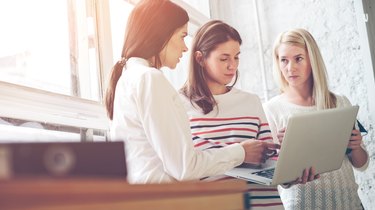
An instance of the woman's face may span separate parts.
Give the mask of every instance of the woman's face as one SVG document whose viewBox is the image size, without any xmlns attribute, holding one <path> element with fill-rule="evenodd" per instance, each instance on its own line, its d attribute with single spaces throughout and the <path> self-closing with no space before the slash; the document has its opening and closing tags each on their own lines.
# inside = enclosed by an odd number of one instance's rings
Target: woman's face
<svg viewBox="0 0 375 210">
<path fill-rule="evenodd" d="M 187 35 L 187 22 L 185 25 L 175 31 L 175 32 L 160 53 L 161 63 L 162 61 L 162 66 L 165 66 L 174 69 L 179 61 L 180 63 L 180 58 L 182 57 L 182 53 L 187 51 L 188 49 L 185 43 L 184 39 Z"/>
<path fill-rule="evenodd" d="M 204 61 L 205 75 L 208 86 L 213 94 L 220 94 L 225 93 L 226 87 L 233 79 L 235 76 L 238 68 L 239 62 L 240 47 L 240 43 L 231 39 L 227 41 L 216 46 L 216 47 L 208 56 Z"/>
<path fill-rule="evenodd" d="M 283 76 L 288 83 L 290 87 L 303 87 L 312 85 L 312 71 L 310 62 L 308 54 L 305 49 L 301 47 L 288 44 L 281 44 L 278 49 L 278 64 Z"/>
</svg>

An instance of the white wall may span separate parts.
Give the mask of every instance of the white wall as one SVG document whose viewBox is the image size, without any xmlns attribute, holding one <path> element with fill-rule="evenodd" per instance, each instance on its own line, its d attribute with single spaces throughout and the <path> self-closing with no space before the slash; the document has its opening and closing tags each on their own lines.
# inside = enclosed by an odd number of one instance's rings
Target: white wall
<svg viewBox="0 0 375 210">
<path fill-rule="evenodd" d="M 355 0 L 303 0 L 299 1 L 291 0 L 257 0 L 261 32 L 261 43 L 264 51 L 260 54 L 254 6 L 254 1 L 246 0 L 211 0 L 212 5 L 212 18 L 222 19 L 236 28 L 240 33 L 243 39 L 243 44 L 241 48 L 240 67 L 240 80 L 237 86 L 245 90 L 256 93 L 265 101 L 265 95 L 271 97 L 278 94 L 278 89 L 272 78 L 272 59 L 271 54 L 273 42 L 277 34 L 288 29 L 298 27 L 304 28 L 310 31 L 318 42 L 327 66 L 329 77 L 330 87 L 334 92 L 346 95 L 352 103 L 360 105 L 359 119 L 363 122 L 370 132 L 364 139 L 365 143 L 370 154 L 370 165 L 365 173 L 356 173 L 356 180 L 360 187 L 359 194 L 366 209 L 375 209 L 375 141 L 375 134 L 374 129 L 375 125 L 374 112 L 375 107 L 370 107 L 369 93 L 373 93 L 373 85 L 370 86 L 366 83 L 369 69 L 365 65 L 364 51 L 366 47 L 360 39 L 360 21 L 357 17 L 358 9 L 355 5 Z M 261 79 L 262 75 L 261 70 L 260 55 L 264 57 L 266 76 L 268 89 L 264 90 Z"/>
</svg>

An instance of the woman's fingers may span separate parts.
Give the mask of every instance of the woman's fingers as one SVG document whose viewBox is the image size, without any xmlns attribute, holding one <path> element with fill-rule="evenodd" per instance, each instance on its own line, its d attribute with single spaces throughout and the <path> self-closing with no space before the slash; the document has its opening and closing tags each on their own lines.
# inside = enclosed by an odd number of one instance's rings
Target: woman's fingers
<svg viewBox="0 0 375 210">
<path fill-rule="evenodd" d="M 310 169 L 308 181 L 313 181 L 315 176 L 315 169 L 316 168 L 312 167 Z"/>
<path fill-rule="evenodd" d="M 314 173 L 316 172 L 314 167 L 310 167 L 310 169 L 304 169 L 301 177 L 296 178 L 294 181 L 287 183 L 289 186 L 289 187 L 296 184 L 306 184 L 307 182 L 314 181 L 316 179 L 320 178 L 320 175 Z"/>
<path fill-rule="evenodd" d="M 314 177 L 314 181 L 316 179 L 318 179 L 320 178 L 320 174 L 316 174 Z"/>
<path fill-rule="evenodd" d="M 304 168 L 302 179 L 302 183 L 301 181 L 302 184 L 306 184 L 307 181 L 309 176 L 309 170 L 305 169 Z"/>
<path fill-rule="evenodd" d="M 278 138 L 280 145 L 282 142 L 284 137 L 285 129 L 286 128 L 281 128 L 283 129 L 278 130 L 277 134 L 277 138 Z"/>
<path fill-rule="evenodd" d="M 348 145 L 348 148 L 356 150 L 355 149 L 361 148 L 360 147 L 360 146 L 362 142 L 362 138 L 361 134 L 359 130 L 352 130 L 352 134 Z"/>
</svg>

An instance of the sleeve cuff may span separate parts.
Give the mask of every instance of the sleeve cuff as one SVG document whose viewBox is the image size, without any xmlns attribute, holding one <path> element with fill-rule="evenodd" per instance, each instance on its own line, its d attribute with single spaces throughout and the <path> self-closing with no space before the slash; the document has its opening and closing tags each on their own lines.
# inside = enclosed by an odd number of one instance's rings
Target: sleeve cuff
<svg viewBox="0 0 375 210">
<path fill-rule="evenodd" d="M 223 150 L 227 150 L 226 153 L 231 156 L 235 157 L 234 162 L 233 164 L 237 166 L 243 163 L 245 158 L 245 151 L 242 145 L 240 144 L 235 143 L 222 148 Z"/>
</svg>

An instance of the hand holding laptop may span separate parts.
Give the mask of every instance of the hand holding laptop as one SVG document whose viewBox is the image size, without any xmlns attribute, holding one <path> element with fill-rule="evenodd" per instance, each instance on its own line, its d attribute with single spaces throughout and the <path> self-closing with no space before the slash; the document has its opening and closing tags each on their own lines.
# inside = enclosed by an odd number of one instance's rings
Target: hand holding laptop
<svg viewBox="0 0 375 210">
<path fill-rule="evenodd" d="M 286 128 L 285 127 L 283 128 L 279 130 L 278 129 L 277 136 L 278 140 L 280 144 L 282 143 L 284 136 Z"/>
<path fill-rule="evenodd" d="M 291 182 L 287 183 L 286 182 L 283 186 L 289 187 L 296 184 L 305 184 L 310 181 L 312 181 L 319 178 L 320 176 L 319 174 L 315 174 L 315 170 L 312 166 L 308 171 L 308 169 L 304 169 L 302 176 Z M 361 148 L 362 138 L 361 133 L 359 130 L 353 129 L 352 132 L 350 140 L 348 144 L 348 149 L 353 150 L 360 148 Z M 286 128 L 285 127 L 281 129 L 280 129 L 277 134 L 278 141 L 282 144 Z"/>
<path fill-rule="evenodd" d="M 315 169 L 314 167 L 310 167 L 310 169 L 304 169 L 302 175 L 301 173 L 301 177 L 299 177 L 295 180 L 291 182 L 287 183 L 283 183 L 285 184 L 281 185 L 288 188 L 296 184 L 305 184 L 308 182 L 313 181 L 319 178 L 320 176 L 319 174 L 315 174 Z M 286 129 L 285 127 L 281 129 L 280 129 L 277 134 L 277 137 L 280 144 L 281 145 L 283 140 Z"/>
<path fill-rule="evenodd" d="M 359 168 L 363 166 L 366 162 L 368 160 L 368 156 L 367 152 L 363 149 L 361 145 L 362 143 L 362 135 L 360 130 L 354 129 L 353 128 L 350 138 L 350 140 L 347 147 L 346 153 L 351 162 L 354 167 Z"/>
<path fill-rule="evenodd" d="M 281 139 L 282 144 L 277 161 L 271 159 L 267 161 L 259 168 L 237 167 L 225 173 L 227 175 L 267 185 L 276 185 L 286 183 L 292 184 L 303 183 L 319 178 L 319 174 L 339 169 L 344 159 L 345 151 L 350 144 L 349 139 L 354 140 L 354 142 L 360 140 L 355 136 L 351 137 L 353 126 L 355 122 L 359 107 L 357 106 L 346 107 L 322 110 L 306 113 L 301 113 L 295 114 L 289 117 L 285 131 L 281 130 L 278 138 Z M 359 161 L 358 166 L 367 158 L 362 156 L 367 153 L 353 151 L 351 154 L 355 159 Z M 360 148 L 355 151 L 361 151 Z"/>
<path fill-rule="evenodd" d="M 304 169 L 302 176 L 291 182 L 287 183 L 283 185 L 289 187 L 296 184 L 305 184 L 310 181 L 312 181 L 319 178 L 320 176 L 319 174 L 315 174 L 315 170 L 314 167 L 311 167 L 310 170 L 306 169 Z M 350 151 L 355 150 L 361 148 L 362 138 L 361 132 L 359 130 L 353 129 L 352 132 L 350 140 L 348 144 L 348 149 L 350 149 Z M 277 136 L 279 143 L 282 144 L 286 128 L 284 127 L 278 131 Z"/>
<path fill-rule="evenodd" d="M 319 178 L 320 178 L 320 176 L 319 174 L 315 174 L 315 169 L 314 167 L 310 167 L 310 169 L 304 169 L 301 177 L 299 177 L 295 180 L 291 182 L 285 183 L 280 186 L 283 186 L 284 188 L 288 188 L 290 187 L 297 184 L 306 184 L 308 182 L 313 181 Z"/>
<path fill-rule="evenodd" d="M 349 149 L 355 150 L 361 148 L 362 138 L 361 132 L 359 130 L 353 129 L 350 140 L 348 146 Z"/>
</svg>

